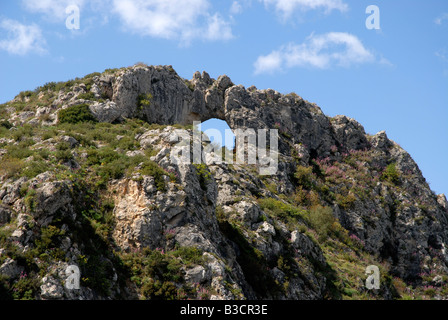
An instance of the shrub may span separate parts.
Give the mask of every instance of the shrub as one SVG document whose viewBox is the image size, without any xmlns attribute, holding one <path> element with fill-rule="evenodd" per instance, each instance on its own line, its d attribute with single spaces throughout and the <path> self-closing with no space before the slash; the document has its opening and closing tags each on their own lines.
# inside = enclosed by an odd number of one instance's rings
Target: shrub
<svg viewBox="0 0 448 320">
<path fill-rule="evenodd" d="M 53 247 L 57 247 L 60 241 L 60 237 L 64 235 L 65 231 L 58 228 L 52 225 L 47 226 L 49 227 L 43 227 L 41 230 L 41 234 L 40 239 L 36 239 L 35 243 L 37 248 L 38 252 L 43 253 L 47 250 Z"/>
<path fill-rule="evenodd" d="M 430 297 L 430 298 L 434 298 L 437 293 L 434 287 L 430 286 L 429 287 L 425 287 L 424 292 L 424 294 Z"/>
<path fill-rule="evenodd" d="M 22 100 L 25 98 L 29 98 L 33 96 L 34 94 L 34 92 L 32 91 L 22 91 L 24 92 L 20 92 L 18 96 L 15 97 L 21 98 L 19 99 Z"/>
<path fill-rule="evenodd" d="M 95 95 L 93 92 L 86 92 L 88 93 L 83 93 L 79 95 L 78 94 L 78 99 L 91 100 L 96 100 Z"/>
<path fill-rule="evenodd" d="M 333 216 L 332 209 L 329 207 L 316 206 L 311 209 L 308 216 L 308 220 L 311 225 L 313 229 L 315 229 L 318 234 L 321 241 L 325 241 L 330 233 L 334 230 L 334 225 L 336 221 L 335 217 Z"/>
<path fill-rule="evenodd" d="M 0 120 L 0 127 L 3 127 L 9 130 L 9 129 L 13 127 L 13 126 L 10 122 L 6 120 L 2 120 L 1 122 Z"/>
<path fill-rule="evenodd" d="M 15 282 L 12 287 L 12 295 L 14 300 L 35 300 L 35 295 L 38 291 L 40 283 L 38 278 L 33 276 L 22 273 L 20 279 Z"/>
<path fill-rule="evenodd" d="M 37 158 L 39 158 L 47 160 L 49 158 L 50 152 L 50 151 L 44 148 L 37 150 Z"/>
<path fill-rule="evenodd" d="M 66 162 L 72 159 L 73 158 L 72 154 L 70 150 L 57 150 L 55 156 L 57 160 L 62 162 Z"/>
<path fill-rule="evenodd" d="M 44 140 L 47 140 L 56 136 L 57 134 L 56 130 L 52 129 L 45 131 L 42 136 L 43 141 Z"/>
<path fill-rule="evenodd" d="M 42 113 L 39 117 L 39 120 L 42 122 L 49 122 L 51 119 L 51 115 L 47 113 L 43 114 Z"/>
<path fill-rule="evenodd" d="M 338 205 L 342 208 L 346 210 L 353 208 L 355 201 L 357 200 L 354 194 L 350 193 L 349 192 L 347 196 L 345 196 L 340 194 L 336 194 L 336 201 Z"/>
<path fill-rule="evenodd" d="M 54 82 L 49 82 L 45 84 L 45 85 L 37 87 L 35 90 L 36 94 L 37 93 L 44 91 L 49 91 L 47 90 L 54 91 L 60 91 L 55 89 L 57 89 L 57 87 L 58 83 Z"/>
<path fill-rule="evenodd" d="M 151 94 L 140 94 L 137 98 L 137 109 L 139 110 L 143 110 L 144 106 L 150 106 L 151 102 L 151 101 L 153 97 Z"/>
<path fill-rule="evenodd" d="M 49 168 L 46 162 L 42 161 L 32 161 L 28 166 L 23 172 L 22 174 L 30 179 L 31 179 L 42 173 L 46 172 Z"/>
<path fill-rule="evenodd" d="M 297 166 L 294 176 L 296 179 L 297 183 L 307 189 L 311 189 L 313 182 L 313 168 L 311 167 Z"/>
<path fill-rule="evenodd" d="M 204 263 L 204 259 L 203 252 L 199 249 L 195 247 L 180 247 L 180 248 L 172 252 L 173 256 L 176 257 L 181 258 L 184 265 L 189 266 L 199 265 Z"/>
<path fill-rule="evenodd" d="M 62 151 L 69 150 L 70 148 L 70 144 L 67 142 L 60 142 L 56 145 L 56 149 Z"/>
<path fill-rule="evenodd" d="M 7 147 L 8 152 L 7 155 L 8 158 L 22 159 L 30 157 L 33 153 L 34 152 L 22 145 L 11 145 Z"/>
<path fill-rule="evenodd" d="M 400 176 L 395 163 L 392 163 L 388 165 L 382 174 L 381 179 L 387 181 L 392 182 L 390 183 L 398 184 L 400 180 Z"/>
<path fill-rule="evenodd" d="M 136 63 L 135 62 L 134 66 L 146 67 L 149 66 L 145 63 L 140 61 Z"/>
<path fill-rule="evenodd" d="M 202 189 L 205 190 L 207 189 L 207 183 L 211 178 L 211 174 L 206 164 L 202 163 L 200 164 L 194 164 L 195 169 L 196 167 L 196 172 L 198 176 L 199 182 Z"/>
<path fill-rule="evenodd" d="M 306 207 L 311 206 L 319 205 L 321 202 L 319 196 L 319 194 L 313 190 L 306 190 L 301 186 L 300 186 L 296 189 L 296 193 L 293 194 L 293 200 L 297 205 L 306 206 Z"/>
<path fill-rule="evenodd" d="M 120 70 L 119 68 L 108 68 L 110 69 L 105 69 L 104 73 L 111 73 L 113 74 Z"/>
<path fill-rule="evenodd" d="M 301 210 L 298 208 L 292 205 L 273 198 L 265 198 L 263 199 L 259 199 L 259 205 L 262 210 L 269 210 L 273 214 L 278 217 L 284 220 L 289 220 L 287 219 L 293 218 L 297 219 L 299 218 L 303 218 L 305 211 Z"/>
<path fill-rule="evenodd" d="M 175 284 L 171 282 L 163 282 L 159 280 L 154 280 L 149 278 L 144 281 L 142 288 L 142 293 L 146 299 L 157 300 L 172 300 L 176 299 L 177 295 L 177 288 Z"/>
<path fill-rule="evenodd" d="M 102 74 L 98 72 L 92 72 L 94 73 L 87 74 L 84 78 L 84 79 L 88 79 L 93 78 L 96 76 L 100 76 Z"/>
<path fill-rule="evenodd" d="M 30 189 L 24 198 L 24 202 L 28 210 L 33 211 L 35 211 L 34 210 L 36 206 L 36 194 L 37 194 L 35 189 Z"/>
<path fill-rule="evenodd" d="M 164 176 L 169 174 L 163 170 L 158 164 L 152 161 L 145 161 L 142 166 L 141 173 L 144 175 L 152 176 L 154 177 L 157 190 L 162 191 L 166 191 L 166 187 L 164 177 Z"/>
<path fill-rule="evenodd" d="M 8 178 L 12 178 L 18 176 L 19 174 L 22 170 L 24 166 L 24 163 L 19 159 L 14 158 L 10 159 L 8 158 L 6 159 L 2 159 L 2 163 L 0 167 L 0 174 L 5 175 L 7 179 Z"/>
<path fill-rule="evenodd" d="M 202 252 L 195 248 L 187 248 L 181 247 L 174 251 L 165 251 L 160 248 L 153 250 L 146 248 L 140 253 L 124 254 L 122 257 L 125 265 L 131 273 L 131 279 L 137 286 L 140 290 L 140 292 L 145 299 L 155 299 L 172 300 L 178 298 L 179 289 L 185 294 L 184 298 L 191 296 L 195 297 L 197 293 L 185 284 L 184 273 L 182 270 L 184 265 L 188 265 L 192 266 L 203 262 Z"/>
<path fill-rule="evenodd" d="M 134 139 L 131 137 L 129 137 L 125 136 L 119 140 L 115 139 L 111 142 L 111 146 L 117 148 L 119 148 L 125 150 L 134 150 L 138 142 Z"/>
<path fill-rule="evenodd" d="M 107 163 L 98 168 L 98 175 L 102 178 L 101 180 L 103 186 L 108 180 L 121 178 L 124 174 L 128 166 L 128 164 L 125 158 L 121 158 L 108 163 Z"/>
<path fill-rule="evenodd" d="M 123 156 L 121 155 L 112 149 L 105 147 L 107 148 L 95 149 L 91 149 L 87 151 L 87 164 L 90 165 L 96 165 L 107 164 L 119 159 L 119 158 Z"/>
<path fill-rule="evenodd" d="M 12 136 L 15 141 L 19 141 L 24 137 L 29 137 L 33 136 L 34 131 L 32 126 L 28 124 L 24 124 L 23 126 L 18 128 L 17 130 L 13 131 Z"/>
<path fill-rule="evenodd" d="M 95 146 L 95 145 L 92 140 L 92 139 L 84 135 L 79 134 L 75 133 L 72 133 L 71 136 L 78 141 L 80 145 L 85 146 L 83 147 Z"/>
<path fill-rule="evenodd" d="M 97 122 L 96 118 L 93 116 L 89 109 L 88 105 L 84 104 L 80 105 L 74 106 L 59 111 L 58 114 L 59 123 L 69 123 L 74 124 L 82 122 Z"/>
<path fill-rule="evenodd" d="M 195 89 L 195 88 L 194 84 L 189 81 L 190 80 L 185 79 L 184 82 L 186 85 L 190 90 L 191 91 L 193 92 Z"/>
</svg>

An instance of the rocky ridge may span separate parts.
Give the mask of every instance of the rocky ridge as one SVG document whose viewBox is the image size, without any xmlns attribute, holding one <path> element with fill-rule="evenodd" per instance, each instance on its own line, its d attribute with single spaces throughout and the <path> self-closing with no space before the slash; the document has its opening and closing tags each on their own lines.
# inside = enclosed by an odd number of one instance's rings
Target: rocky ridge
<svg viewBox="0 0 448 320">
<path fill-rule="evenodd" d="M 327 117 L 318 106 L 293 93 L 285 95 L 271 89 L 264 90 L 236 85 L 225 75 L 213 80 L 207 73 L 195 73 L 191 80 L 182 79 L 170 66 L 139 66 L 106 71 L 64 83 L 50 83 L 33 91 L 21 93 L 12 101 L 1 106 L 0 157 L 2 161 L 0 172 L 0 297 L 42 299 L 202 299 L 341 299 L 446 298 L 448 227 L 446 197 L 432 192 L 411 156 L 383 132 L 369 136 L 357 121 L 345 116 Z M 261 176 L 256 165 L 230 164 L 184 164 L 172 160 L 171 153 L 179 150 L 180 129 L 195 139 L 192 121 L 205 121 L 212 118 L 224 119 L 232 129 L 279 129 L 279 166 L 276 175 Z M 378 264 L 381 271 L 381 289 L 370 291 L 365 288 L 365 267 Z M 69 265 L 80 266 L 82 286 L 77 290 L 66 289 L 66 271 Z M 205 138 L 198 142 L 205 147 L 210 143 Z"/>
</svg>

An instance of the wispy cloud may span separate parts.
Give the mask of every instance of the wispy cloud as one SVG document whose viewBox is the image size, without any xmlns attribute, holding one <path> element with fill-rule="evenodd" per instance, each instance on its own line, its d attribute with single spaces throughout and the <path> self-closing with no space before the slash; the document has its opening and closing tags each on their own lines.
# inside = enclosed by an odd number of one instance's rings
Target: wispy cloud
<svg viewBox="0 0 448 320">
<path fill-rule="evenodd" d="M 444 13 L 438 17 L 434 20 L 434 24 L 435 23 L 439 25 L 443 25 L 442 24 L 444 20 L 448 20 L 448 13 Z"/>
<path fill-rule="evenodd" d="M 49 21 L 59 21 L 67 19 L 68 15 L 65 9 L 71 5 L 76 5 L 81 11 L 81 18 L 84 23 L 83 29 L 86 30 L 86 23 L 99 20 L 101 25 L 108 22 L 112 16 L 118 16 L 122 23 L 125 30 L 141 35 L 180 41 L 181 43 L 186 44 L 195 39 L 200 39 L 212 41 L 217 40 L 227 40 L 233 38 L 231 23 L 219 13 L 211 11 L 211 0 L 169 0 L 93 0 L 89 1 L 85 0 L 22 0 L 23 7 L 29 12 L 40 13 Z M 90 10 L 90 14 L 85 13 Z"/>
<path fill-rule="evenodd" d="M 442 49 L 438 51 L 434 54 L 443 61 L 446 62 L 448 62 L 448 55 L 447 50 L 443 49 Z"/>
<path fill-rule="evenodd" d="M 44 14 L 47 19 L 54 21 L 58 21 L 65 20 L 67 17 L 66 8 L 71 5 L 75 5 L 79 8 L 82 9 L 88 1 L 85 0 L 22 0 L 22 4 L 26 10 L 31 12 Z"/>
<path fill-rule="evenodd" d="M 42 15 L 49 23 L 62 23 L 73 14 L 73 6 L 76 6 L 80 10 L 81 26 L 81 30 L 72 29 L 70 36 L 86 34 L 91 30 L 99 26 L 103 26 L 108 23 L 111 12 L 111 0 L 22 0 L 22 5 L 26 11 Z"/>
<path fill-rule="evenodd" d="M 268 73 L 273 73 L 287 68 L 298 67 L 309 67 L 321 69 L 326 69 L 335 66 L 349 67 L 357 64 L 370 63 L 376 61 L 374 54 L 365 48 L 361 41 L 355 36 L 347 33 L 337 32 L 332 32 L 320 35 L 310 35 L 303 44 L 296 44 L 292 43 L 285 45 L 265 56 L 260 56 L 254 64 L 255 74 Z M 382 63 L 388 60 L 383 58 Z"/>
<path fill-rule="evenodd" d="M 435 53 L 435 54 L 439 59 L 442 63 L 443 67 L 443 74 L 444 76 L 448 76 L 448 52 L 445 47 L 444 49 L 441 49 L 436 52 Z"/>
<path fill-rule="evenodd" d="M 1 34 L 7 35 L 5 39 L 0 39 L 0 49 L 6 51 L 11 54 L 18 55 L 24 55 L 33 52 L 39 54 L 47 53 L 45 48 L 46 42 L 42 34 L 40 27 L 34 24 L 30 25 L 25 25 L 15 20 L 7 19 L 0 20 L 0 29 L 7 31 Z"/>
<path fill-rule="evenodd" d="M 276 11 L 281 14 L 285 19 L 291 16 L 293 12 L 298 11 L 306 12 L 305 11 L 320 9 L 318 10 L 324 10 L 325 13 L 329 13 L 335 10 L 342 12 L 348 11 L 349 7 L 345 2 L 341 0 L 260 0 L 267 6 L 274 6 Z"/>
<path fill-rule="evenodd" d="M 180 0 L 173 0 L 169 1 L 159 0 L 113 0 L 113 12 L 120 17 L 126 29 L 135 33 L 147 36 L 169 39 L 174 39 L 179 40 L 184 43 L 188 43 L 193 39 L 216 40 L 227 40 L 233 37 L 232 30 L 230 23 L 223 18 L 219 13 L 212 13 L 209 0 L 192 0 L 188 1 Z"/>
<path fill-rule="evenodd" d="M 233 1 L 233 2 L 230 9 L 230 13 L 234 15 L 235 15 L 239 14 L 243 12 L 243 7 L 239 1 Z"/>
</svg>

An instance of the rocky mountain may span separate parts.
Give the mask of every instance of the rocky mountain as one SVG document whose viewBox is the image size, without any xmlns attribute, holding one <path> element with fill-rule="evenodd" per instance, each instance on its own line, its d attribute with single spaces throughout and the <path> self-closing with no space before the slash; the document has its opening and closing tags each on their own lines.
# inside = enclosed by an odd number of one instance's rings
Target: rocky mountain
<svg viewBox="0 0 448 320">
<path fill-rule="evenodd" d="M 14 100 L 0 106 L 0 299 L 444 299 L 448 297 L 448 218 L 448 203 L 445 196 L 433 193 L 410 155 L 382 131 L 372 136 L 356 120 L 343 116 L 329 117 L 316 105 L 293 93 L 285 95 L 271 89 L 263 90 L 234 84 L 226 75 L 213 80 L 207 73 L 195 73 L 191 80 L 182 79 L 171 66 L 150 66 L 139 64 L 131 67 L 109 70 L 66 82 L 48 83 L 32 91 L 21 92 Z M 174 161 L 170 154 L 188 146 L 179 144 L 181 132 L 205 149 L 211 142 L 193 128 L 192 121 L 205 121 L 212 118 L 224 119 L 232 129 L 277 129 L 279 133 L 278 150 L 278 169 L 274 175 L 260 175 L 260 164 L 218 163 L 199 164 Z M 366 267 L 376 265 L 380 272 L 380 288 L 369 290 L 366 286 Z M 68 266 L 79 270 L 79 288 L 70 286 L 73 274 Z"/>
</svg>

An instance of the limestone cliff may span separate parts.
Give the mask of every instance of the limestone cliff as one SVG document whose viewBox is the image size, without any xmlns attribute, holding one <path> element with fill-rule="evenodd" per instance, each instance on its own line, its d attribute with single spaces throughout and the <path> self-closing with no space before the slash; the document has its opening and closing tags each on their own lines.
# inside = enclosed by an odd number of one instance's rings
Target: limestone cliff
<svg viewBox="0 0 448 320">
<path fill-rule="evenodd" d="M 191 80 L 181 79 L 171 66 L 137 66 L 105 71 L 63 83 L 49 83 L 32 91 L 22 92 L 12 101 L 0 107 L 0 298 L 63 299 L 262 299 L 345 299 L 447 298 L 448 205 L 446 197 L 432 192 L 411 156 L 383 132 L 372 136 L 365 133 L 361 124 L 345 116 L 327 117 L 318 106 L 293 93 L 284 95 L 272 89 L 262 90 L 235 85 L 226 75 L 213 80 L 207 73 L 195 73 Z M 186 132 L 193 142 L 206 147 L 210 142 L 194 133 L 191 123 L 213 118 L 225 120 L 232 129 L 279 129 L 279 161 L 276 175 L 260 176 L 257 164 L 192 164 L 173 161 L 171 154 L 179 148 L 180 132 Z M 368 265 L 377 265 L 382 273 L 380 290 L 367 290 L 365 270 Z M 81 276 L 79 289 L 66 288 L 68 265 L 78 266 Z"/>
</svg>

